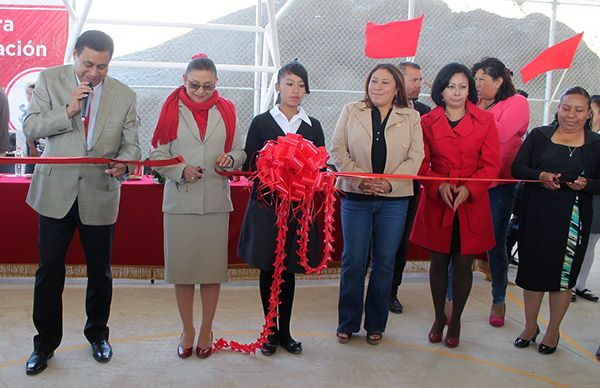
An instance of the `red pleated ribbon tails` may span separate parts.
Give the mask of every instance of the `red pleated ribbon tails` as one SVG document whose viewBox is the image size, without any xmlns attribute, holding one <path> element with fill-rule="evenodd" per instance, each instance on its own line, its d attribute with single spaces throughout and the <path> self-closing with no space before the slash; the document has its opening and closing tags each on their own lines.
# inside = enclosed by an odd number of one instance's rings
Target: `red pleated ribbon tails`
<svg viewBox="0 0 600 388">
<path fill-rule="evenodd" d="M 218 339 L 214 345 L 216 350 L 225 348 L 246 353 L 253 353 L 268 341 L 267 337 L 272 334 L 275 320 L 278 316 L 277 307 L 280 303 L 279 296 L 283 280 L 281 274 L 286 269 L 284 263 L 286 256 L 285 248 L 288 231 L 288 221 L 290 217 L 296 218 L 299 226 L 297 233 L 299 264 L 309 273 L 320 273 L 332 259 L 333 244 L 334 204 L 336 199 L 335 176 L 320 171 L 326 167 L 329 156 L 324 147 L 317 147 L 311 142 L 296 134 L 289 134 L 284 137 L 278 137 L 277 141 L 269 141 L 260 152 L 257 161 L 257 169 L 251 178 L 259 180 L 259 190 L 264 200 L 267 195 L 272 194 L 277 216 L 276 224 L 278 232 L 275 253 L 274 272 L 268 311 L 261 334 L 254 343 L 246 344 Z M 317 212 L 324 211 L 323 252 L 320 264 L 315 267 L 310 267 L 308 257 L 309 230 Z M 322 191 L 324 198 L 322 208 L 315 209 L 315 195 Z"/>
</svg>

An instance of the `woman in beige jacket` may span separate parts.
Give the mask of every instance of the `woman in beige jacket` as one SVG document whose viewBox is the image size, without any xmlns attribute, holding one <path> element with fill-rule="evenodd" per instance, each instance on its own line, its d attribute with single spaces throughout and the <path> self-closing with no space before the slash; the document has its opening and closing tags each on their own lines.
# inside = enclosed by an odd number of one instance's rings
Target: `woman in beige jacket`
<svg viewBox="0 0 600 388">
<path fill-rule="evenodd" d="M 184 84 L 168 97 L 162 109 L 153 139 L 154 149 L 151 154 L 151 159 L 167 159 L 180 155 L 184 157 L 185 163 L 155 169 L 166 176 L 163 205 L 164 223 L 165 281 L 175 284 L 175 294 L 183 326 L 183 330 L 177 350 L 178 356 L 183 359 L 192 355 L 195 336 L 193 317 L 193 304 L 195 284 L 199 284 L 202 301 L 202 321 L 196 349 L 197 356 L 204 359 L 212 353 L 212 323 L 216 310 L 221 282 L 227 281 L 227 249 L 229 213 L 233 210 L 228 179 L 217 174 L 215 168 L 237 168 L 243 164 L 246 158 L 238 129 L 233 102 L 220 97 L 215 87 L 218 79 L 214 63 L 206 57 L 198 56 L 189 63 L 183 78 Z"/>
<path fill-rule="evenodd" d="M 369 344 L 377 345 L 381 340 L 387 321 L 395 257 L 403 232 L 407 209 L 408 197 L 413 195 L 413 180 L 389 180 L 381 178 L 339 178 L 337 188 L 344 192 L 341 208 L 344 244 L 342 258 L 339 304 L 339 324 L 337 330 L 338 342 L 347 343 L 353 334 L 359 332 L 364 305 L 365 318 L 364 326 Z M 421 126 L 418 112 L 408 108 L 403 76 L 393 64 L 379 64 L 368 75 L 365 86 L 365 96 L 363 100 L 345 105 L 334 131 L 332 155 L 337 169 L 342 172 L 392 174 L 415 174 L 418 170 L 424 155 Z M 371 254 L 371 271 L 366 299 L 363 300 L 368 255 Z"/>
</svg>

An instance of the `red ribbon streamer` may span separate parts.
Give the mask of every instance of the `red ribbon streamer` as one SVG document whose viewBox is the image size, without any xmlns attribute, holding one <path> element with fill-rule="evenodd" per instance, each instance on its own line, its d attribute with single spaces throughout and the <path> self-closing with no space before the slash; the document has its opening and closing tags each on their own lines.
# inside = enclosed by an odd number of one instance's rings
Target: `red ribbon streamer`
<svg viewBox="0 0 600 388">
<path fill-rule="evenodd" d="M 262 199 L 272 194 L 277 217 L 276 226 L 278 231 L 276 240 L 275 259 L 273 264 L 274 272 L 269 301 L 269 307 L 261 333 L 254 343 L 244 344 L 219 338 L 213 345 L 215 350 L 228 349 L 249 354 L 253 354 L 268 341 L 268 336 L 273 334 L 273 327 L 278 316 L 277 307 L 280 303 L 279 296 L 283 280 L 281 275 L 286 268 L 284 263 L 286 256 L 285 246 L 289 228 L 288 223 L 290 215 L 298 220 L 298 249 L 299 263 L 307 273 L 320 273 L 332 259 L 333 243 L 335 193 L 334 176 L 323 174 L 320 170 L 325 168 L 329 155 L 324 147 L 318 147 L 296 134 L 289 134 L 285 137 L 278 137 L 277 141 L 269 141 L 260 152 L 257 161 L 257 169 L 255 173 L 226 172 L 218 171 L 221 175 L 234 176 L 249 175 L 251 179 L 258 179 L 260 183 L 258 190 Z M 317 192 L 325 192 L 325 200 L 322 208 L 325 220 L 323 253 L 320 264 L 315 267 L 310 267 L 308 256 L 309 229 L 316 215 L 321 209 L 314 210 L 314 197 Z"/>
<path fill-rule="evenodd" d="M 126 160 L 98 157 L 0 157 L 0 164 L 84 164 L 98 164 L 121 163 L 141 166 L 146 167 L 161 167 L 174 165 L 185 162 L 182 156 L 178 156 L 174 158 L 161 160 Z"/>
</svg>

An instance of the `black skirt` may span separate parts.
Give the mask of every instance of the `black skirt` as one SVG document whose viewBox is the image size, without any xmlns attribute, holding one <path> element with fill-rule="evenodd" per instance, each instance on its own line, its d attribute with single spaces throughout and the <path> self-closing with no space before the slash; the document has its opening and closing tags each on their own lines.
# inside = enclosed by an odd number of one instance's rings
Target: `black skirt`
<svg viewBox="0 0 600 388">
<path fill-rule="evenodd" d="M 276 224 L 277 219 L 274 205 L 268 204 L 259 199 L 250 198 L 247 206 L 239 239 L 237 255 L 251 267 L 263 270 L 272 270 L 275 259 L 276 240 L 278 232 Z M 298 236 L 297 231 L 299 227 L 298 222 L 294 217 L 288 216 L 288 229 L 285 248 L 286 256 L 284 262 L 287 272 L 294 273 L 305 273 L 304 268 L 299 265 L 299 257 L 296 252 L 299 247 L 297 243 Z M 321 256 L 318 231 L 314 222 L 309 228 L 308 258 L 310 267 L 315 267 L 320 264 Z"/>
</svg>

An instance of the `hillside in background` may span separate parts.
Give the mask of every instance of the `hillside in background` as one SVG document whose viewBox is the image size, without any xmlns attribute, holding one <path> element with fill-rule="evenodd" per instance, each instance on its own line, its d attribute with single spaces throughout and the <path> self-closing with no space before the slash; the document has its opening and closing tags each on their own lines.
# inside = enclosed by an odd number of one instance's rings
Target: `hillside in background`
<svg viewBox="0 0 600 388">
<path fill-rule="evenodd" d="M 378 61 L 364 57 L 364 32 L 367 21 L 382 23 L 407 18 L 407 0 L 340 1 L 295 0 L 278 21 L 278 30 L 282 63 L 297 57 L 308 68 L 312 93 L 304 103 L 309 114 L 320 119 L 329 138 L 343 103 L 361 98 L 365 75 Z M 426 15 L 415 60 L 422 65 L 427 80 L 432 81 L 439 69 L 448 62 L 457 61 L 469 66 L 485 56 L 497 56 L 515 71 L 515 85 L 528 91 L 531 99 L 543 99 L 544 77 L 540 77 L 523 86 L 517 71 L 547 46 L 549 19 L 542 14 L 533 14 L 521 19 L 509 19 L 481 10 L 455 13 L 441 0 L 425 0 L 417 2 L 415 15 Z M 216 31 L 196 29 L 152 48 L 115 59 L 141 61 L 188 62 L 193 54 L 205 51 L 216 63 L 231 64 L 254 64 L 254 33 Z M 254 74 L 223 72 L 219 73 L 221 93 L 234 101 L 238 107 L 240 128 L 245 131 L 252 117 Z M 563 82 L 561 90 L 577 84 L 597 92 L 597 70 L 600 66 L 600 60 L 583 42 L 579 48 L 572 68 Z M 175 86 L 181 84 L 181 71 L 154 69 L 145 70 L 113 68 L 110 73 L 130 85 Z M 152 131 L 162 102 L 169 90 L 138 88 L 143 133 Z M 250 7 L 213 21 L 217 23 L 254 25 L 255 7 Z M 556 42 L 578 33 L 558 22 L 556 28 Z M 532 125 L 541 123 L 541 103 L 532 103 Z M 279 9 L 286 1 L 278 1 L 275 6 Z M 266 24 L 266 7 L 263 7 L 263 19 Z M 561 75 L 556 71 L 555 83 Z M 424 88 L 423 93 L 428 94 L 430 89 Z M 400 58 L 390 61 L 399 62 Z"/>
</svg>

